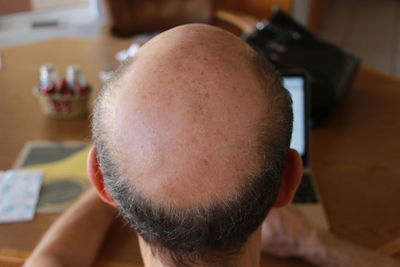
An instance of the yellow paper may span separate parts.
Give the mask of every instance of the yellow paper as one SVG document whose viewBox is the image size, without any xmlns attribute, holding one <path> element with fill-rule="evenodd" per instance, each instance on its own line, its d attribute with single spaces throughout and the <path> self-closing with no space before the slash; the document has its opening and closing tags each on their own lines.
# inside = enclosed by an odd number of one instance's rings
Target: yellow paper
<svg viewBox="0 0 400 267">
<path fill-rule="evenodd" d="M 54 212 L 61 211 L 70 205 L 81 196 L 83 192 L 90 187 L 90 182 L 89 182 L 86 170 L 86 164 L 87 156 L 91 146 L 89 146 L 62 160 L 50 163 L 34 165 L 22 168 L 25 170 L 40 170 L 44 172 L 44 177 L 41 200 L 39 198 L 38 212 Z"/>
</svg>

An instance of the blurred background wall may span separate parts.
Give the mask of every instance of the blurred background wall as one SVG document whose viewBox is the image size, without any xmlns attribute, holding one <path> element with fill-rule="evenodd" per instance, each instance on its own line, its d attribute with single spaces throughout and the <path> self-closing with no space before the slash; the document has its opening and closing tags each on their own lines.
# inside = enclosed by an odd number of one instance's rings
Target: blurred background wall
<svg viewBox="0 0 400 267">
<path fill-rule="evenodd" d="M 272 12 L 272 8 L 277 6 L 290 13 L 298 20 L 321 38 L 349 49 L 361 57 L 364 62 L 380 70 L 400 77 L 400 1 L 394 0 L 256 0 L 216 0 L 214 4 L 216 9 L 228 10 L 233 12 L 249 14 L 259 19 L 269 17 Z M 60 36 L 95 37 L 101 32 L 101 28 L 106 22 L 105 15 L 101 8 L 101 0 L 0 0 L 0 47 Z"/>
</svg>

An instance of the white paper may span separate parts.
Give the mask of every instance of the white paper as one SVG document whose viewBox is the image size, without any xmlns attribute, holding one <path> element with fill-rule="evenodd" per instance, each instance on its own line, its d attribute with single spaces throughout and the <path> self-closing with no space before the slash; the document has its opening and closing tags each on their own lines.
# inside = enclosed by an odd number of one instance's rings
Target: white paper
<svg viewBox="0 0 400 267">
<path fill-rule="evenodd" d="M 40 190 L 43 180 L 43 172 L 39 171 L 8 170 L 10 171 L 0 172 L 0 223 L 4 223 L 24 221 L 32 220 L 34 218 L 36 207 L 38 201 Z"/>
</svg>

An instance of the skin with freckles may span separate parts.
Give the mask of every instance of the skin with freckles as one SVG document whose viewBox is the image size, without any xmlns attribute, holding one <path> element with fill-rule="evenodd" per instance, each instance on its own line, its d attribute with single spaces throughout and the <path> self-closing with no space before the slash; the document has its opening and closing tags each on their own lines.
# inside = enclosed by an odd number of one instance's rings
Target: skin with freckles
<svg viewBox="0 0 400 267">
<path fill-rule="evenodd" d="M 221 30 L 202 25 L 191 25 L 176 28 L 154 38 L 141 48 L 134 61 L 127 69 L 119 80 L 107 106 L 107 120 L 113 124 L 110 131 L 110 141 L 118 151 L 117 159 L 136 189 L 141 192 L 155 203 L 182 208 L 186 208 L 232 197 L 238 186 L 242 184 L 246 173 L 258 170 L 260 166 L 256 151 L 257 142 L 256 129 L 257 121 L 265 119 L 267 106 L 265 94 L 248 62 L 243 56 L 247 53 L 254 53 L 245 44 L 231 34 Z"/>
</svg>

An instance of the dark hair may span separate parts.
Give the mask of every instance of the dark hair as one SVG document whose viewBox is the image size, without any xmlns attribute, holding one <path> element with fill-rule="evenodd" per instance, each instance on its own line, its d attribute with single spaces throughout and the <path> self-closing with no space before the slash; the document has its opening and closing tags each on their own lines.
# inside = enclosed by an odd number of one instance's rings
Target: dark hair
<svg viewBox="0 0 400 267">
<path fill-rule="evenodd" d="M 196 264 L 214 266 L 235 266 L 235 256 L 249 237 L 260 225 L 275 201 L 280 185 L 289 146 L 292 127 L 292 120 L 291 101 L 288 92 L 282 87 L 280 77 L 265 59 L 253 53 L 249 55 L 249 61 L 266 92 L 270 116 L 263 122 L 258 123 L 258 153 L 263 162 L 263 167 L 256 173 L 249 176 L 237 191 L 237 195 L 228 200 L 203 206 L 194 207 L 188 211 L 172 207 L 166 208 L 151 202 L 135 189 L 135 185 L 128 182 L 117 163 L 110 150 L 102 114 L 104 106 L 105 95 L 103 91 L 94 108 L 92 124 L 94 142 L 98 152 L 98 158 L 104 177 L 107 190 L 117 203 L 120 213 L 132 227 L 150 246 L 153 252 L 162 255 L 167 255 L 164 263 L 174 266 L 196 266 Z"/>
</svg>

